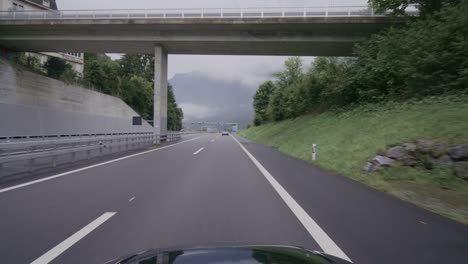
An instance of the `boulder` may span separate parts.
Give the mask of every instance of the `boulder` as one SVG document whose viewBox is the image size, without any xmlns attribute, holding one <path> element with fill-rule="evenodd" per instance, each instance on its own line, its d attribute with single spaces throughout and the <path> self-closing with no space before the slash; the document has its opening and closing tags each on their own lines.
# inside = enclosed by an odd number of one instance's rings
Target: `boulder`
<svg viewBox="0 0 468 264">
<path fill-rule="evenodd" d="M 430 152 L 434 144 L 432 141 L 426 140 L 418 140 L 416 143 L 417 150 L 422 153 L 426 154 Z"/>
<path fill-rule="evenodd" d="M 455 175 L 465 180 L 468 180 L 468 161 L 460 161 L 454 163 L 454 167 Z"/>
<path fill-rule="evenodd" d="M 447 155 L 443 155 L 436 159 L 435 159 L 432 161 L 435 165 L 440 166 L 449 166 L 453 165 L 453 162 L 451 158 Z"/>
<path fill-rule="evenodd" d="M 464 144 L 460 145 L 448 148 L 447 151 L 448 155 L 454 160 L 458 160 L 456 161 L 463 160 L 467 160 L 468 158 L 468 145 Z"/>
<path fill-rule="evenodd" d="M 395 160 L 392 159 L 385 156 L 377 155 L 377 157 L 376 155 L 372 161 L 373 164 L 384 167 L 390 167 L 395 165 Z"/>
<path fill-rule="evenodd" d="M 390 158 L 396 159 L 400 159 L 404 157 L 406 155 L 407 151 L 404 147 L 400 146 L 396 146 L 387 150 L 385 157 L 386 156 Z"/>
<path fill-rule="evenodd" d="M 408 153 L 409 152 L 415 152 L 417 148 L 417 146 L 415 144 L 411 143 L 406 143 L 402 145 Z"/>
<path fill-rule="evenodd" d="M 370 162 L 366 162 L 368 163 L 363 167 L 362 171 L 364 172 L 362 173 L 369 173 L 379 169 L 381 167 L 378 165 L 374 164 Z"/>
<path fill-rule="evenodd" d="M 414 157 L 410 156 L 405 156 L 401 158 L 402 164 L 405 166 L 409 166 L 413 167 L 417 165 L 417 161 Z"/>
<path fill-rule="evenodd" d="M 443 144 L 435 144 L 430 150 L 430 155 L 434 158 L 438 158 L 446 154 L 447 152 L 447 146 Z"/>
</svg>

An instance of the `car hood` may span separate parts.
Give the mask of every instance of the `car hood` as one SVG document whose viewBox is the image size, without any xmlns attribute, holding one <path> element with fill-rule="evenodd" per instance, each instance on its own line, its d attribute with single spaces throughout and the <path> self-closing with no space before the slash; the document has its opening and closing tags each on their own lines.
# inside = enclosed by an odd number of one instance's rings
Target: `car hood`
<svg viewBox="0 0 468 264">
<path fill-rule="evenodd" d="M 334 263 L 339 264 L 349 264 L 350 262 L 331 256 L 319 252 L 306 250 L 300 247 L 278 246 L 268 246 L 263 245 L 259 246 L 250 246 L 203 248 L 179 249 L 152 249 L 136 254 L 129 255 L 107 263 L 134 264 L 228 264 L 284 264 L 330 264 Z"/>
</svg>

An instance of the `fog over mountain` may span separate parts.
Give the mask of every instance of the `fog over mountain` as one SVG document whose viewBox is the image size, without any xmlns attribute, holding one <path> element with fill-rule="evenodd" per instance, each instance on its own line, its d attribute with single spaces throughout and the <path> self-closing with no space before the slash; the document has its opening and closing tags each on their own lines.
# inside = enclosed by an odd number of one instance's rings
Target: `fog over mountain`
<svg viewBox="0 0 468 264">
<path fill-rule="evenodd" d="M 217 122 L 238 122 L 240 127 L 246 126 L 253 119 L 253 114 L 252 99 L 257 87 L 253 85 L 249 85 L 239 80 L 225 80 L 218 78 L 199 72 L 193 72 L 189 73 L 177 74 L 169 81 L 173 87 L 175 96 L 178 104 L 184 111 L 184 122 L 198 122 L 202 121 Z"/>
</svg>

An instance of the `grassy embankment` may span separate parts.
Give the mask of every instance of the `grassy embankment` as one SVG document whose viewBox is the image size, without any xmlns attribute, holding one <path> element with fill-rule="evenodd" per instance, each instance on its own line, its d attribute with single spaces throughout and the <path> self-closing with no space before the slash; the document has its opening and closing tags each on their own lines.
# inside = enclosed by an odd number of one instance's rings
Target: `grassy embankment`
<svg viewBox="0 0 468 264">
<path fill-rule="evenodd" d="M 391 103 L 362 106 L 349 111 L 337 112 L 329 112 L 313 115 L 307 115 L 294 119 L 267 124 L 241 131 L 239 134 L 262 144 L 274 147 L 282 152 L 311 163 L 311 144 L 317 143 L 317 159 L 314 164 L 361 182 L 380 190 L 390 193 L 398 197 L 461 222 L 468 224 L 468 182 L 455 176 L 450 168 L 436 168 L 429 170 L 419 168 L 397 167 L 382 170 L 365 175 L 361 175 L 361 170 L 367 161 L 376 155 L 376 153 L 398 143 L 413 142 L 420 139 L 426 139 L 450 144 L 468 142 L 468 97 L 452 97 L 430 98 L 424 100 L 401 103 Z"/>
</svg>

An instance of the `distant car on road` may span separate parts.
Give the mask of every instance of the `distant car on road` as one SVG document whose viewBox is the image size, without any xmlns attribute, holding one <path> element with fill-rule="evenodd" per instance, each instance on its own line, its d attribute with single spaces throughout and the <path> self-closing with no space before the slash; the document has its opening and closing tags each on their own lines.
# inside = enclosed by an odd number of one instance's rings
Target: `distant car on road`
<svg viewBox="0 0 468 264">
<path fill-rule="evenodd" d="M 222 134 L 222 136 L 229 136 L 229 133 L 227 131 L 223 131 Z"/>
</svg>

